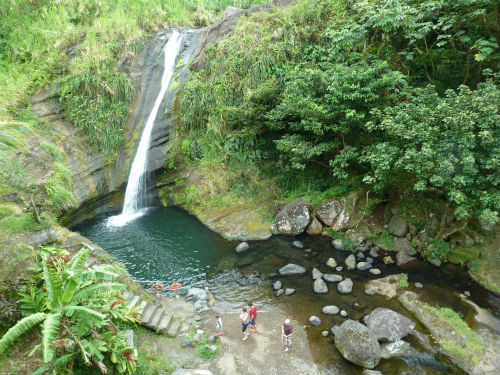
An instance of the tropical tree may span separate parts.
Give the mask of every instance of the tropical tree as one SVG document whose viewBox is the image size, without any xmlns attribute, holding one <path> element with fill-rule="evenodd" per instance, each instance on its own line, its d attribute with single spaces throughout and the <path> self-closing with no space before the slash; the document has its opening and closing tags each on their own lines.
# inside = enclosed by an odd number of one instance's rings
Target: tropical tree
<svg viewBox="0 0 500 375">
<path fill-rule="evenodd" d="M 113 265 L 97 265 L 87 268 L 86 261 L 92 253 L 89 249 L 83 248 L 74 256 L 62 249 L 55 247 L 46 247 L 41 250 L 41 260 L 34 278 L 34 283 L 26 293 L 21 293 L 21 310 L 26 316 L 6 332 L 0 340 L 0 353 L 6 350 L 16 339 L 36 326 L 41 325 L 42 333 L 41 343 L 33 348 L 32 355 L 40 348 L 45 366 L 41 367 L 38 372 L 52 371 L 59 374 L 62 368 L 72 369 L 76 360 L 88 366 L 95 365 L 105 374 L 111 369 L 121 373 L 127 371 L 131 373 L 135 368 L 135 361 L 131 354 L 133 350 L 126 343 L 124 333 L 118 331 L 115 322 L 129 322 L 134 323 L 138 321 L 137 308 L 130 308 L 119 292 L 126 286 L 116 281 L 123 269 Z"/>
</svg>

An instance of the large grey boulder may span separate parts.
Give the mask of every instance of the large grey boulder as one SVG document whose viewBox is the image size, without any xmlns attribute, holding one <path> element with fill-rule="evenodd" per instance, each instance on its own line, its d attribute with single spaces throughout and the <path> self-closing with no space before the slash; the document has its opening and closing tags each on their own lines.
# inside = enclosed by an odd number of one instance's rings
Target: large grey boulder
<svg viewBox="0 0 500 375">
<path fill-rule="evenodd" d="M 321 294 L 325 294 L 328 293 L 328 288 L 325 282 L 325 281 L 320 278 L 321 279 L 316 279 L 314 282 L 313 288 L 315 293 Z"/>
<path fill-rule="evenodd" d="M 333 274 L 323 274 L 323 276 L 322 278 L 327 282 L 331 282 L 331 283 L 335 282 L 339 282 L 343 279 L 341 275 Z"/>
<path fill-rule="evenodd" d="M 208 289 L 196 288 L 190 288 L 187 292 L 185 297 L 186 301 L 193 301 L 194 305 L 194 312 L 201 312 L 210 310 L 213 305 L 215 301 L 214 297 Z"/>
<path fill-rule="evenodd" d="M 372 331 L 362 324 L 353 320 L 346 320 L 335 334 L 335 345 L 343 357 L 347 360 L 359 366 L 370 369 L 374 367 L 380 362 L 381 356 L 380 346 L 375 336 Z"/>
<path fill-rule="evenodd" d="M 291 264 L 291 263 L 286 265 L 279 269 L 279 271 L 280 275 L 284 276 L 291 275 L 300 275 L 305 273 L 306 271 L 307 270 L 303 267 L 295 264 Z"/>
<path fill-rule="evenodd" d="M 275 218 L 276 229 L 282 234 L 296 235 L 304 232 L 309 223 L 311 218 L 308 206 L 302 199 L 297 199 L 292 202 L 279 211 Z"/>
<path fill-rule="evenodd" d="M 337 285 L 338 292 L 342 294 L 349 294 L 352 292 L 353 284 L 352 280 L 349 278 L 347 278 L 338 284 Z"/>
<path fill-rule="evenodd" d="M 408 239 L 404 238 L 396 238 L 394 241 L 394 245 L 392 251 L 396 252 L 400 252 L 402 251 L 410 255 L 414 255 L 418 252 L 413 247 Z"/>
<path fill-rule="evenodd" d="M 393 216 L 392 216 L 388 224 L 388 231 L 395 236 L 400 237 L 405 237 L 408 232 L 408 225 L 404 219 L 399 215 L 395 215 Z"/>
<path fill-rule="evenodd" d="M 356 207 L 361 195 L 359 192 L 350 192 L 348 195 L 338 199 L 329 200 L 319 207 L 317 214 L 318 218 L 326 225 L 331 227 L 336 231 L 345 231 L 353 226 L 353 218 L 356 212 Z"/>
<path fill-rule="evenodd" d="M 322 313 L 328 315 L 334 315 L 338 314 L 340 310 L 339 309 L 337 306 L 333 305 L 327 305 L 329 306 L 324 306 L 322 309 Z"/>
<path fill-rule="evenodd" d="M 322 225 L 320 221 L 315 217 L 313 217 L 311 221 L 308 226 L 307 225 L 306 232 L 310 235 L 318 235 L 322 233 L 323 226 Z"/>
<path fill-rule="evenodd" d="M 323 274 L 323 273 L 316 268 L 313 268 L 312 272 L 312 276 L 313 280 L 319 279 L 322 278 Z"/>
<path fill-rule="evenodd" d="M 400 266 L 411 261 L 416 260 L 416 258 L 411 256 L 407 253 L 403 251 L 401 251 L 396 254 L 396 258 L 397 266 Z"/>
<path fill-rule="evenodd" d="M 317 217 L 327 226 L 333 226 L 334 221 L 341 212 L 342 208 L 340 200 L 335 199 L 329 201 L 325 203 L 320 206 L 316 213 Z"/>
<path fill-rule="evenodd" d="M 349 271 L 350 270 L 354 270 L 356 267 L 356 259 L 354 255 L 355 254 L 350 254 L 345 260 L 345 264 Z"/>
<path fill-rule="evenodd" d="M 399 357 L 405 355 L 409 352 L 410 348 L 410 344 L 402 340 L 397 341 L 388 343 L 381 344 L 381 355 L 383 359 L 389 359 L 395 357 Z"/>
<path fill-rule="evenodd" d="M 367 327 L 371 329 L 378 341 L 389 341 L 394 342 L 401 339 L 413 331 L 416 325 L 408 318 L 392 310 L 385 308 L 377 308 L 364 318 Z"/>
</svg>

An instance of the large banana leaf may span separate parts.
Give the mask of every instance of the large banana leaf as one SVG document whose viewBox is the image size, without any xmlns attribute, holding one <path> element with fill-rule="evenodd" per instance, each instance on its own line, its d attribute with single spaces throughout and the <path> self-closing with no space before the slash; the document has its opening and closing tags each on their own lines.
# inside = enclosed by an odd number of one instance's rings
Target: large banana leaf
<svg viewBox="0 0 500 375">
<path fill-rule="evenodd" d="M 69 268 L 69 270 L 73 272 L 75 275 L 79 275 L 83 270 L 86 261 L 92 253 L 90 249 L 83 247 L 79 252 L 74 255 L 70 261 Z"/>
<path fill-rule="evenodd" d="M 71 302 L 76 291 L 79 283 L 72 278 L 67 281 L 62 298 L 62 302 L 67 304 Z"/>
<path fill-rule="evenodd" d="M 42 334 L 42 350 L 44 362 L 47 363 L 53 360 L 55 356 L 56 347 L 52 344 L 57 338 L 58 328 L 59 330 L 61 314 L 59 313 L 55 313 L 47 315 L 43 325 Z"/>
<path fill-rule="evenodd" d="M 106 318 L 106 315 L 98 312 L 98 311 L 82 306 L 64 306 L 63 311 L 67 316 L 71 317 L 75 314 L 82 317 L 87 318 L 93 316 L 103 320 Z"/>
<path fill-rule="evenodd" d="M 112 281 L 117 279 L 119 275 L 119 274 L 116 273 L 111 271 L 91 268 L 85 271 L 81 274 L 82 280 L 105 280 Z"/>
<path fill-rule="evenodd" d="M 93 284 L 83 288 L 76 292 L 73 299 L 74 303 L 79 303 L 85 299 L 89 298 L 91 296 L 95 295 L 112 290 L 122 290 L 126 288 L 126 284 L 116 283 L 101 283 L 97 284 Z"/>
<path fill-rule="evenodd" d="M 25 333 L 33 327 L 41 322 L 46 318 L 46 313 L 39 313 L 33 314 L 18 321 L 16 325 L 9 329 L 5 334 L 0 340 L 0 354 L 4 351 L 19 337 Z"/>
</svg>

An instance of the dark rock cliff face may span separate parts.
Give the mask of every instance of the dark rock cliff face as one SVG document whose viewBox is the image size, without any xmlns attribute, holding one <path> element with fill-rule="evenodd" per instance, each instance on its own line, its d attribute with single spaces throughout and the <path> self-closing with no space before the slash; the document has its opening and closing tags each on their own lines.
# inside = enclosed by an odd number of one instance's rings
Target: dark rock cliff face
<svg viewBox="0 0 500 375">
<path fill-rule="evenodd" d="M 83 131 L 66 118 L 55 87 L 43 90 L 31 99 L 33 112 L 48 125 L 48 129 L 60 135 L 59 142 L 67 158 L 68 166 L 71 170 L 75 194 L 80 206 L 70 220 L 70 224 L 75 224 L 98 213 L 119 209 L 122 203 L 123 189 L 126 185 L 130 166 L 145 123 L 154 104 L 160 88 L 164 65 L 162 50 L 171 33 L 161 30 L 149 39 L 142 53 L 134 59 L 122 63 L 119 69 L 130 77 L 136 90 L 134 98 L 130 106 L 130 115 L 124 131 L 125 142 L 118 151 L 118 155 L 113 162 L 109 162 L 93 147 L 89 145 L 88 139 Z M 162 102 L 155 121 L 151 144 L 147 171 L 151 173 L 163 167 L 168 160 L 167 154 L 164 150 L 169 138 L 169 125 L 171 121 L 172 106 L 179 82 L 186 81 L 188 65 L 192 58 L 199 50 L 202 30 L 183 30 L 186 34 L 178 59 L 178 64 L 169 89 Z"/>
</svg>

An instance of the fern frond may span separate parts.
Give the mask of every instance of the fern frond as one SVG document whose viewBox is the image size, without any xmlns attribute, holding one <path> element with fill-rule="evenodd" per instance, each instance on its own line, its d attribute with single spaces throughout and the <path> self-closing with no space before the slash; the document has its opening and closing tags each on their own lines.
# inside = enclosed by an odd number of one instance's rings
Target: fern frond
<svg viewBox="0 0 500 375">
<path fill-rule="evenodd" d="M 116 291 L 126 289 L 126 285 L 119 283 L 100 283 L 98 284 L 93 284 L 79 290 L 74 296 L 73 301 L 78 303 L 92 296 L 105 292 L 112 290 Z"/>
<path fill-rule="evenodd" d="M 56 313 L 47 315 L 43 325 L 42 334 L 42 348 L 43 358 L 45 363 L 51 362 L 54 358 L 56 349 L 52 342 L 56 340 L 60 323 L 61 313 Z"/>
<path fill-rule="evenodd" d="M 59 368 L 64 366 L 69 363 L 76 353 L 69 353 L 71 354 L 66 354 L 57 359 L 54 364 L 54 367 Z"/>
<path fill-rule="evenodd" d="M 63 311 L 67 316 L 71 317 L 75 314 L 82 317 L 87 318 L 93 316 L 103 320 L 106 318 L 106 315 L 99 312 L 95 310 L 82 306 L 64 306 Z"/>
<path fill-rule="evenodd" d="M 6 350 L 14 341 L 33 327 L 43 321 L 46 317 L 46 313 L 36 313 L 24 318 L 17 322 L 17 324 L 8 330 L 5 334 L 0 340 L 0 353 Z"/>
</svg>

